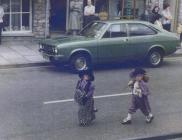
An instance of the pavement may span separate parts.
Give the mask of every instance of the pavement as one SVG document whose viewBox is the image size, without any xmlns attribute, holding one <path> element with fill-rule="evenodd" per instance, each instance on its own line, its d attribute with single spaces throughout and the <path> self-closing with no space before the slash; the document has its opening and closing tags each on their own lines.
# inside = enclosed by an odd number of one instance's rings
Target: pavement
<svg viewBox="0 0 182 140">
<path fill-rule="evenodd" d="M 3 42 L 1 46 L 0 44 L 0 67 L 5 67 L 20 66 L 24 65 L 22 66 L 42 65 L 50 63 L 44 59 L 43 58 L 38 51 L 38 47 L 39 47 L 37 42 L 29 41 L 24 41 L 18 42 L 14 41 L 16 42 Z"/>
<path fill-rule="evenodd" d="M 51 64 L 46 60 L 44 59 L 43 58 L 38 51 L 38 47 L 39 47 L 37 42 L 35 41 L 23 41 L 19 42 L 5 42 L 1 45 L 0 46 L 0 68 L 9 67 L 27 66 L 45 65 Z M 182 56 L 182 49 L 178 49 L 175 54 L 171 55 L 172 57 L 181 56 Z"/>
</svg>

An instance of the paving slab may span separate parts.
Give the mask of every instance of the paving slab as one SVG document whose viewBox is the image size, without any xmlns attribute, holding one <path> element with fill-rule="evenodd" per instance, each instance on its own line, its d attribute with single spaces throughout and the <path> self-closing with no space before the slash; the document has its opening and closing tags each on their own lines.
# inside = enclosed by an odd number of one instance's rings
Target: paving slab
<svg viewBox="0 0 182 140">
<path fill-rule="evenodd" d="M 24 41 L 22 42 L 7 42 L 2 44 L 4 45 L 0 45 L 0 67 L 9 66 L 26 65 L 30 64 L 30 66 L 32 65 L 41 64 L 41 65 L 45 63 L 45 64 L 50 63 L 47 60 L 43 59 L 43 58 L 38 51 L 38 44 L 35 42 Z"/>
<path fill-rule="evenodd" d="M 0 57 L 0 65 L 5 65 L 10 63 L 5 59 L 2 57 Z"/>
<path fill-rule="evenodd" d="M 38 54 L 37 48 L 36 50 L 32 50 L 24 46 L 10 46 L 11 49 L 17 53 L 23 56 L 36 55 Z"/>
<path fill-rule="evenodd" d="M 33 56 L 30 55 L 28 56 L 26 56 L 26 60 L 33 62 L 49 62 L 45 60 L 42 56 L 38 55 L 31 55 Z"/>
</svg>

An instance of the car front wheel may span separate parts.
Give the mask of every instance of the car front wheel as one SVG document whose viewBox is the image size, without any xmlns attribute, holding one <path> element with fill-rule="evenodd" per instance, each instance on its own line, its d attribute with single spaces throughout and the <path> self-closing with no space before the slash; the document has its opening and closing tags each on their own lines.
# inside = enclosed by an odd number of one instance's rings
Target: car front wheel
<svg viewBox="0 0 182 140">
<path fill-rule="evenodd" d="M 71 68 L 73 72 L 77 72 L 81 70 L 83 70 L 90 67 L 91 66 L 91 62 L 89 56 L 85 55 L 78 54 L 76 55 L 71 58 Z"/>
<path fill-rule="evenodd" d="M 161 65 L 163 61 L 163 53 L 160 51 L 158 50 L 155 50 L 151 51 L 148 55 L 148 59 L 147 59 L 150 66 L 153 67 L 157 67 Z"/>
</svg>

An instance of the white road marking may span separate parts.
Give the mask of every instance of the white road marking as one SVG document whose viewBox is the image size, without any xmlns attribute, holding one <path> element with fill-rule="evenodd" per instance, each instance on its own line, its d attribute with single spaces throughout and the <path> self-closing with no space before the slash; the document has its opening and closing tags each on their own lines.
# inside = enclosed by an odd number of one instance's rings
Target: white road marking
<svg viewBox="0 0 182 140">
<path fill-rule="evenodd" d="M 173 61 L 182 60 L 182 57 L 167 57 L 165 58 L 164 59 L 164 60 L 171 61 Z"/>
<path fill-rule="evenodd" d="M 124 93 L 114 94 L 108 95 L 94 96 L 95 99 L 106 98 L 113 97 L 124 96 L 131 95 L 131 94 L 129 91 L 128 93 Z M 73 99 L 66 99 L 64 100 L 56 100 L 43 102 L 44 105 L 52 104 L 61 103 L 72 102 L 75 100 Z"/>
</svg>

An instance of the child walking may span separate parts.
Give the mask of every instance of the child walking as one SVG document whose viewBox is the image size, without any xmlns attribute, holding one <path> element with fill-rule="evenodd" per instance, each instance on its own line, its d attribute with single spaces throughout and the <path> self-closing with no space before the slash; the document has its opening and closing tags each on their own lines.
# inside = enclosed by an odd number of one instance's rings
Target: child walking
<svg viewBox="0 0 182 140">
<path fill-rule="evenodd" d="M 131 81 L 129 81 L 128 86 L 131 88 L 132 92 L 132 96 L 131 105 L 129 109 L 127 117 L 122 121 L 122 124 L 131 124 L 132 116 L 138 109 L 140 109 L 142 113 L 146 116 L 146 123 L 151 123 L 154 117 L 152 113 L 151 114 L 151 109 L 148 98 L 148 95 L 150 95 L 150 92 L 147 83 L 149 79 L 147 75 L 145 70 L 141 68 L 136 68 L 135 70 L 130 73 L 130 75 Z"/>
<path fill-rule="evenodd" d="M 90 70 L 86 69 L 88 70 L 83 70 L 79 72 L 79 76 L 80 78 L 77 83 L 75 94 L 74 98 L 75 100 L 78 104 L 79 109 L 78 112 L 78 117 L 79 125 L 82 126 L 87 126 L 91 124 L 94 119 L 95 121 L 96 115 L 95 117 L 95 112 L 99 111 L 95 108 L 94 107 L 94 101 L 93 94 L 94 96 L 95 86 L 93 84 L 94 79 L 94 75 L 92 70 Z"/>
</svg>

